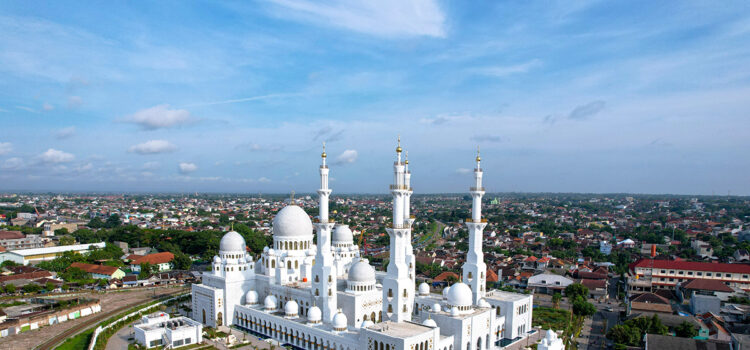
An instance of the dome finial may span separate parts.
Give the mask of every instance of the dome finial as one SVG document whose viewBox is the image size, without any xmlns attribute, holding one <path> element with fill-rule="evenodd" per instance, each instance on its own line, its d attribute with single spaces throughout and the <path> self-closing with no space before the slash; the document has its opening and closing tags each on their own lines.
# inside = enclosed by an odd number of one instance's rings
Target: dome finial
<svg viewBox="0 0 750 350">
<path fill-rule="evenodd" d="M 477 146 L 477 152 L 476 161 L 479 162 L 481 161 L 480 152 L 480 148 L 481 147 Z"/>
<path fill-rule="evenodd" d="M 396 151 L 397 153 L 401 153 L 402 151 L 402 149 L 400 145 L 400 136 L 399 134 L 397 141 L 397 147 Z"/>
<path fill-rule="evenodd" d="M 322 143 L 323 148 L 323 152 L 322 152 L 321 156 L 323 159 L 327 158 L 326 149 L 326 143 L 324 140 Z"/>
<path fill-rule="evenodd" d="M 405 153 L 405 164 L 409 165 L 407 164 L 409 164 L 408 155 L 408 149 Z"/>
</svg>

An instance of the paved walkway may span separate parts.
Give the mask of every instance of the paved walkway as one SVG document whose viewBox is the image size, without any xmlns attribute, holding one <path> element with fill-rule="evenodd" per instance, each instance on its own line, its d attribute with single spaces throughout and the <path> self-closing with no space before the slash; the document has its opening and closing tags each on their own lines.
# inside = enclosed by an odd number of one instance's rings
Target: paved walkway
<svg viewBox="0 0 750 350">
<path fill-rule="evenodd" d="M 128 348 L 128 344 L 133 342 L 129 339 L 133 337 L 133 330 L 132 326 L 140 321 L 135 321 L 120 329 L 118 332 L 111 336 L 106 345 L 106 350 L 123 350 Z"/>
</svg>

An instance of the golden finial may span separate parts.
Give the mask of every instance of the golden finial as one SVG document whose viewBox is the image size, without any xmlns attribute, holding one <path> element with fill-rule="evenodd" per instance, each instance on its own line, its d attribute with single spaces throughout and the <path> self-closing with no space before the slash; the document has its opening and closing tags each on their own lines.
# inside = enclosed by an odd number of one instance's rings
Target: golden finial
<svg viewBox="0 0 750 350">
<path fill-rule="evenodd" d="M 294 204 L 294 198 L 295 192 L 292 190 L 290 194 L 290 203 L 293 204 Z"/>
<path fill-rule="evenodd" d="M 480 153 L 480 149 L 478 145 L 477 150 L 477 154 L 476 161 L 479 162 L 481 161 Z"/>
<path fill-rule="evenodd" d="M 400 134 L 398 137 L 398 145 L 396 151 L 397 153 L 401 153 L 402 151 L 402 149 L 400 145 Z"/>
<path fill-rule="evenodd" d="M 326 144 L 324 140 L 323 142 L 323 151 L 321 155 L 322 158 L 327 158 L 327 155 L 325 149 L 326 151 Z"/>
<path fill-rule="evenodd" d="M 409 164 L 408 155 L 408 149 L 405 153 L 406 158 L 405 160 L 405 164 L 409 165 L 407 164 Z"/>
</svg>

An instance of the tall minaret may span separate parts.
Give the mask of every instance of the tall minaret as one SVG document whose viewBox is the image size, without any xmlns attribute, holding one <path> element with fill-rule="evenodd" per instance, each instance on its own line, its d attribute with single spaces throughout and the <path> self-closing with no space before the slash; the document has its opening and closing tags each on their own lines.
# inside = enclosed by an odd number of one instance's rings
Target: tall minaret
<svg viewBox="0 0 750 350">
<path fill-rule="evenodd" d="M 410 321 L 414 303 L 415 288 L 406 256 L 413 254 L 409 240 L 411 236 L 411 229 L 410 222 L 404 216 L 404 200 L 409 188 L 406 184 L 404 175 L 405 165 L 401 158 L 400 138 L 396 151 L 397 159 L 394 165 L 394 184 L 390 185 L 390 190 L 393 196 L 393 223 L 387 230 L 390 237 L 390 259 L 387 268 L 387 274 L 383 281 L 383 319 L 397 322 Z"/>
<path fill-rule="evenodd" d="M 317 192 L 319 196 L 319 220 L 315 225 L 317 233 L 317 251 L 314 265 L 312 269 L 313 280 L 312 283 L 312 291 L 315 302 L 321 308 L 323 315 L 323 322 L 330 323 L 337 310 L 337 298 L 336 271 L 331 250 L 331 234 L 334 224 L 332 220 L 329 220 L 328 211 L 329 197 L 331 190 L 328 186 L 328 175 L 329 171 L 326 161 L 325 143 L 323 143 L 322 164 L 320 168 L 321 187 Z"/>
<path fill-rule="evenodd" d="M 473 301 L 475 305 L 486 293 L 486 265 L 483 260 L 482 244 L 483 238 L 483 231 L 487 224 L 481 217 L 481 206 L 482 198 L 485 192 L 482 186 L 482 180 L 483 172 L 480 166 L 481 157 L 477 148 L 476 167 L 474 170 L 474 186 L 470 187 L 470 193 L 473 199 L 472 206 L 472 217 L 466 220 L 466 225 L 469 231 L 469 247 L 466 262 L 463 266 L 463 279 L 471 288 L 473 296 Z"/>
<path fill-rule="evenodd" d="M 410 200 L 413 190 L 410 185 L 411 174 L 409 168 L 408 149 L 405 153 L 406 157 L 404 162 L 405 166 L 404 179 L 404 183 L 407 189 L 404 196 L 404 220 L 408 222 L 410 229 L 416 219 L 410 215 Z M 406 255 L 406 263 L 408 264 L 410 273 L 409 277 L 411 278 L 412 284 L 416 286 L 415 275 L 416 258 L 413 252 L 411 229 L 408 232 L 408 237 L 406 237 L 407 246 Z"/>
</svg>

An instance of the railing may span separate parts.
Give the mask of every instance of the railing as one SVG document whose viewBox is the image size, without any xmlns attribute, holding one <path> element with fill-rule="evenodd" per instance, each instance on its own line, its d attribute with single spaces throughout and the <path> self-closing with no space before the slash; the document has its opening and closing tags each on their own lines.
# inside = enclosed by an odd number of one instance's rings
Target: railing
<svg viewBox="0 0 750 350">
<path fill-rule="evenodd" d="M 326 165 L 321 165 L 320 168 L 323 169 L 328 169 L 328 166 Z"/>
<path fill-rule="evenodd" d="M 485 188 L 483 187 L 470 187 L 470 191 L 485 191 Z"/>
<path fill-rule="evenodd" d="M 396 229 L 406 229 L 411 228 L 411 224 L 407 223 L 397 225 L 391 224 L 388 225 L 389 228 Z"/>
<path fill-rule="evenodd" d="M 320 223 L 320 219 L 318 218 L 314 218 L 314 223 Z M 330 218 L 328 220 L 329 223 L 333 223 L 335 222 L 334 219 Z"/>
<path fill-rule="evenodd" d="M 390 190 L 408 190 L 412 189 L 408 186 L 404 185 L 395 185 L 391 184 L 393 185 L 389 185 Z"/>
<path fill-rule="evenodd" d="M 474 220 L 471 218 L 467 218 L 466 217 L 465 222 L 470 223 L 487 223 L 487 219 L 483 218 L 479 220 Z"/>
</svg>

